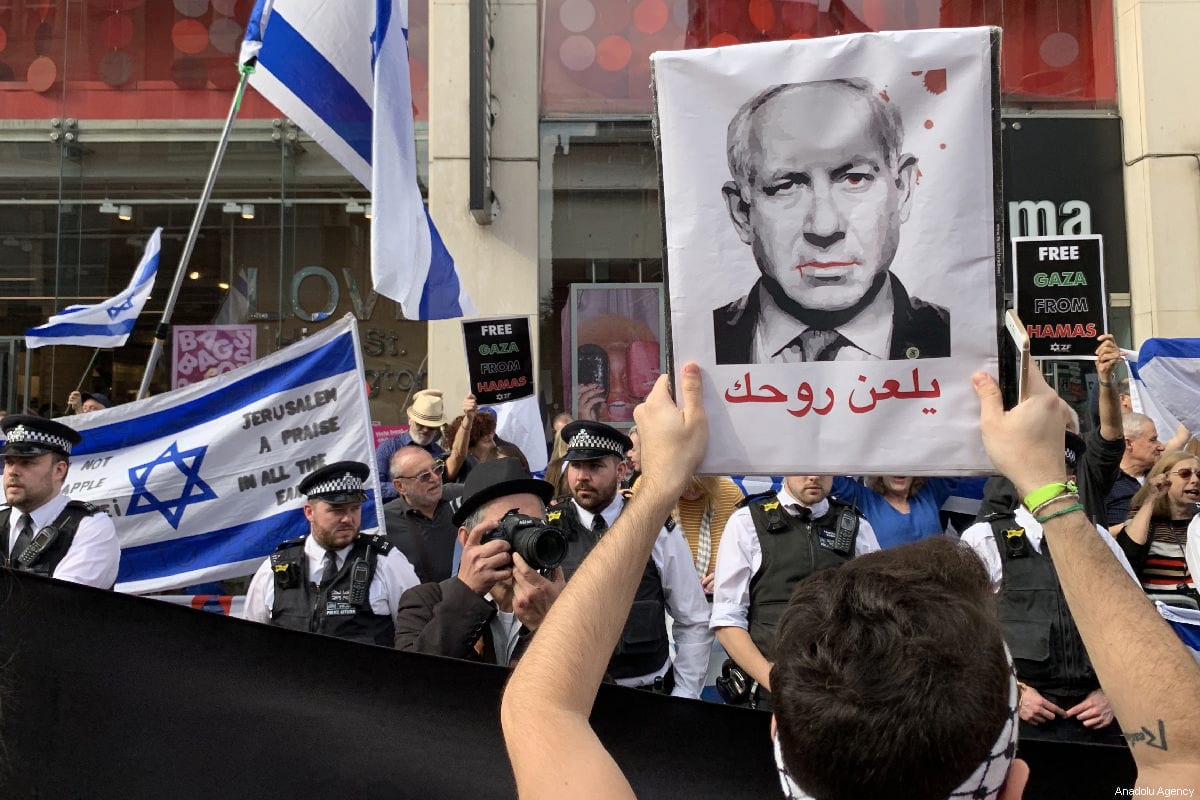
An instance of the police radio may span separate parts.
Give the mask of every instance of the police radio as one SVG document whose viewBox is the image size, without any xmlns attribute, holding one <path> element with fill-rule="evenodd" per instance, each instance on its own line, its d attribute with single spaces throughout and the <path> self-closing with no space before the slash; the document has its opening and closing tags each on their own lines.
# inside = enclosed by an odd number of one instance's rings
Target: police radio
<svg viewBox="0 0 1200 800">
<path fill-rule="evenodd" d="M 58 528 L 53 525 L 49 525 L 40 529 L 17 558 L 17 562 L 21 567 L 28 568 L 38 560 L 42 554 L 55 540 L 59 534 Z"/>
<path fill-rule="evenodd" d="M 834 530 L 830 531 L 822 528 L 817 531 L 819 546 L 846 557 L 853 555 L 854 546 L 858 525 L 858 517 L 855 509 L 843 507 L 838 514 Z"/>
<path fill-rule="evenodd" d="M 368 580 L 370 568 L 365 560 L 359 559 L 355 563 L 352 569 L 351 576 L 352 582 L 350 596 L 350 601 L 351 605 L 360 606 L 365 602 L 367 596 Z"/>
</svg>

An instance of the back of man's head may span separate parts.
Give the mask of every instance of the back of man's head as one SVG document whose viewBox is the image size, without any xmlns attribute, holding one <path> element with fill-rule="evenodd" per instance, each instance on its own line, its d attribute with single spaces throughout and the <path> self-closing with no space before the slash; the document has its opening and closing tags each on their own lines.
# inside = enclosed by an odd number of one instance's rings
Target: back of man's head
<svg viewBox="0 0 1200 800">
<path fill-rule="evenodd" d="M 821 800 L 883 796 L 895 800 L 943 800 L 982 764 L 1010 717 L 1009 696 L 1011 673 L 989 583 L 978 557 L 969 549 L 943 536 L 865 556 L 816 574 L 799 584 L 781 620 L 770 682 L 783 761 L 800 789 Z"/>
</svg>

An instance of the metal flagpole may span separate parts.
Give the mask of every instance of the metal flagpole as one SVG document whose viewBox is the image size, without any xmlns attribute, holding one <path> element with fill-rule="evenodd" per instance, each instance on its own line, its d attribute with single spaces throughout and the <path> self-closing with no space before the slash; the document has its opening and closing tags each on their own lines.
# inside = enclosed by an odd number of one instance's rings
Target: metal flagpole
<svg viewBox="0 0 1200 800">
<path fill-rule="evenodd" d="M 74 391 L 80 391 L 84 383 L 89 375 L 99 353 L 102 348 L 96 348 L 90 361 L 83 373 Z"/>
<path fill-rule="evenodd" d="M 191 227 L 182 252 L 172 287 L 165 306 L 162 318 L 155 332 L 155 338 L 143 378 L 136 399 L 141 399 L 147 396 L 153 373 L 162 354 L 164 343 L 169 333 L 169 325 L 187 269 L 215 183 L 231 132 L 241 104 L 249 76 L 254 70 L 254 60 L 241 66 L 241 76 L 199 201 Z"/>
</svg>

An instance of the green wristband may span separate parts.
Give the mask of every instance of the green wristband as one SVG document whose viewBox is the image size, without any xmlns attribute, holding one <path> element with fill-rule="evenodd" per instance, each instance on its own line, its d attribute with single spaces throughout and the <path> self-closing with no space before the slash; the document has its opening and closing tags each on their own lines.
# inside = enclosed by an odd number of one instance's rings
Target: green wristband
<svg viewBox="0 0 1200 800">
<path fill-rule="evenodd" d="M 1053 498 L 1066 493 L 1077 493 L 1077 487 L 1074 481 L 1069 481 L 1065 483 L 1053 483 L 1045 485 L 1029 493 L 1024 499 L 1024 504 L 1028 510 L 1032 511 Z"/>
<path fill-rule="evenodd" d="M 1051 513 L 1041 517 L 1037 517 L 1036 520 L 1039 524 L 1043 524 L 1052 519 L 1066 514 L 1084 510 L 1084 508 L 1080 503 L 1075 503 L 1063 509 Z"/>
</svg>

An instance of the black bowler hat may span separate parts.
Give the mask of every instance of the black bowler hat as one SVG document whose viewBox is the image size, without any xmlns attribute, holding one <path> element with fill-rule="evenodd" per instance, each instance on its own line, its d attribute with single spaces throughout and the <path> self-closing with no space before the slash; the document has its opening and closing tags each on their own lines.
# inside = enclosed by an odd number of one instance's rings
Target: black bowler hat
<svg viewBox="0 0 1200 800">
<path fill-rule="evenodd" d="M 355 461 L 340 461 L 317 470 L 305 478 L 299 485 L 300 492 L 306 495 L 309 502 L 318 500 L 333 504 L 366 502 L 367 497 L 363 484 L 370 472 L 368 465 Z"/>
<path fill-rule="evenodd" d="M 83 439 L 78 432 L 65 425 L 45 418 L 29 415 L 8 415 L 0 423 L 0 430 L 4 435 L 5 442 L 0 455 L 33 457 L 51 453 L 69 456 L 73 446 Z"/>
<path fill-rule="evenodd" d="M 624 459 L 626 453 L 633 448 L 633 442 L 629 437 L 612 427 L 600 422 L 581 420 L 569 424 L 561 430 L 560 436 L 567 445 L 567 449 L 563 457 L 564 461 L 583 461 L 596 459 L 611 455 Z"/>
<path fill-rule="evenodd" d="M 465 481 L 461 503 L 452 516 L 453 524 L 460 525 L 475 511 L 491 500 L 508 495 L 529 493 L 538 496 L 544 503 L 549 502 L 554 493 L 554 486 L 546 481 L 533 478 L 516 458 L 499 458 L 483 462 L 472 468 Z"/>
</svg>

